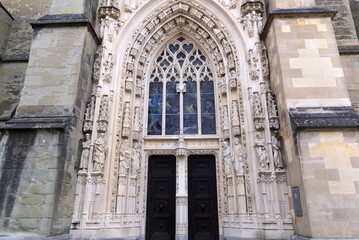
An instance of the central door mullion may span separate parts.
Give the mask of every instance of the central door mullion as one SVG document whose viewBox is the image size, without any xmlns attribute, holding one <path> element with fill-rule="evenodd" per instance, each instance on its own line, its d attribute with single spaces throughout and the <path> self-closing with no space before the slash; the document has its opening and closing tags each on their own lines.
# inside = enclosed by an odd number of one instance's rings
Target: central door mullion
<svg viewBox="0 0 359 240">
<path fill-rule="evenodd" d="M 188 235 L 188 204 L 187 181 L 186 183 L 187 176 L 187 157 L 185 156 L 177 156 L 177 168 L 176 170 L 177 174 L 176 178 L 177 180 L 176 203 L 176 238 L 178 239 L 182 239 L 187 237 Z"/>
</svg>

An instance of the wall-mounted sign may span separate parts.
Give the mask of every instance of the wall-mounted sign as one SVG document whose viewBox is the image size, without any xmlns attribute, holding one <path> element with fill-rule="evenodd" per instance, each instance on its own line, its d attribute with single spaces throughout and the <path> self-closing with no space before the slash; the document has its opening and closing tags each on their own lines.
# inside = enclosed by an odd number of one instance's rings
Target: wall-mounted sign
<svg viewBox="0 0 359 240">
<path fill-rule="evenodd" d="M 294 203 L 295 216 L 297 217 L 301 217 L 303 216 L 301 203 L 300 198 L 299 188 L 298 187 L 294 187 L 293 189 L 292 187 L 293 205 Z"/>
</svg>

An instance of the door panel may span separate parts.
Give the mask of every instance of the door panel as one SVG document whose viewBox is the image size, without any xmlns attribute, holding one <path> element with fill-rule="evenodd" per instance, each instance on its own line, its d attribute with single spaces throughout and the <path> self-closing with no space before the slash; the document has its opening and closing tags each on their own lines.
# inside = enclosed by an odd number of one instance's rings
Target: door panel
<svg viewBox="0 0 359 240">
<path fill-rule="evenodd" d="M 175 202 L 176 180 L 176 160 L 175 156 L 151 156 L 149 159 L 148 184 L 147 203 L 146 235 L 146 239 L 157 240 L 170 240 L 175 239 Z"/>
<path fill-rule="evenodd" d="M 205 156 L 189 156 L 188 161 L 188 176 L 189 181 L 188 188 L 189 218 L 189 240 L 219 240 L 218 227 L 217 191 L 215 157 L 213 156 L 207 155 Z"/>
</svg>

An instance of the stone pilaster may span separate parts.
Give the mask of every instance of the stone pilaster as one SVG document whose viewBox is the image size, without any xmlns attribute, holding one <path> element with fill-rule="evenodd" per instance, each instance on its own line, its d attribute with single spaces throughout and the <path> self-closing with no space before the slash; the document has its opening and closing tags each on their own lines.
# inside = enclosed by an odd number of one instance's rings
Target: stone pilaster
<svg viewBox="0 0 359 240">
<path fill-rule="evenodd" d="M 352 228 L 357 228 L 359 223 L 357 217 L 346 215 L 345 220 L 336 212 L 340 207 L 349 212 L 354 209 L 338 202 L 350 196 L 352 200 L 359 198 L 353 180 L 347 179 L 344 174 L 337 174 L 343 168 L 352 174 L 353 165 L 349 164 L 344 167 L 340 166 L 357 155 L 357 141 L 349 137 L 357 134 L 355 129 L 358 125 L 358 116 L 352 109 L 345 81 L 345 77 L 331 20 L 334 16 L 335 12 L 322 8 L 315 7 L 315 1 L 285 1 L 277 0 L 271 2 L 271 8 L 262 35 L 268 47 L 271 72 L 271 82 L 272 88 L 276 94 L 278 103 L 283 137 L 286 151 L 286 163 L 288 167 L 291 187 L 298 187 L 300 195 L 302 214 L 292 212 L 295 222 L 295 230 L 298 235 L 319 238 L 355 238 L 357 233 L 345 230 L 350 224 Z M 319 210 L 324 204 L 326 209 Z M 337 130 L 344 127 L 347 130 Z M 338 149 L 333 152 L 328 149 Z"/>
<path fill-rule="evenodd" d="M 100 41 L 94 29 L 92 11 L 97 9 L 97 1 L 59 1 L 53 0 L 50 10 L 50 15 L 46 15 L 32 24 L 35 32 L 32 42 L 29 59 L 29 63 L 26 72 L 24 86 L 15 116 L 2 128 L 3 134 L 1 141 L 3 151 L 1 155 L 0 162 L 9 163 L 9 167 L 2 168 L 1 178 L 6 179 L 5 184 L 1 184 L 4 198 L 1 202 L 1 232 L 11 236 L 16 233 L 22 232 L 22 236 L 49 236 L 69 233 L 77 175 L 79 147 L 82 137 L 82 119 L 84 114 L 85 102 L 89 97 L 92 88 L 91 81 L 93 61 L 95 52 Z M 17 158 L 17 166 L 11 163 Z M 21 152 L 17 155 L 16 148 Z M 21 138 L 21 144 L 17 146 Z"/>
</svg>

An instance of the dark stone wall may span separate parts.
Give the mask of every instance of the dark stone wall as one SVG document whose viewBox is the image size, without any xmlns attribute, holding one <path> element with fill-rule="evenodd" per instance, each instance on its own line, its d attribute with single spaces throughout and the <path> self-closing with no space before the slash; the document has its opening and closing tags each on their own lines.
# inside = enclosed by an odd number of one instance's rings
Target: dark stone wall
<svg viewBox="0 0 359 240">
<path fill-rule="evenodd" d="M 0 122 L 3 121 L 9 120 L 14 113 L 18 104 L 20 99 L 20 95 L 23 87 L 27 65 L 27 62 L 9 62 L 0 64 Z"/>
<path fill-rule="evenodd" d="M 315 0 L 316 5 L 319 7 L 324 7 L 338 12 L 333 20 L 333 24 L 336 37 L 339 45 L 344 45 L 355 44 L 357 41 L 357 34 L 355 28 L 353 19 L 350 7 L 349 0 Z"/>
<path fill-rule="evenodd" d="M 58 235 L 68 233 L 70 226 L 72 213 L 76 180 L 76 173 L 74 167 L 72 155 L 76 157 L 77 153 L 71 150 L 72 143 L 69 135 L 64 130 L 48 130 L 30 129 L 28 130 L 11 130 L 3 131 L 1 136 L 0 143 L 2 150 L 0 156 L 0 235 L 11 236 L 15 233 L 20 234 L 24 237 L 33 235 L 44 236 Z"/>
<path fill-rule="evenodd" d="M 4 56 L 9 58 L 13 56 L 22 57 L 27 57 L 29 54 L 33 34 L 33 30 L 30 24 L 46 14 L 48 14 L 51 6 L 52 0 L 39 0 L 35 1 L 21 0 L 13 1 L 15 0 L 2 0 L 1 2 L 8 11 L 12 14 L 15 19 L 10 33 L 9 39 Z"/>
<path fill-rule="evenodd" d="M 355 26 L 357 34 L 358 36 L 359 34 L 359 0 L 350 0 L 350 5 L 352 14 L 354 21 Z"/>
<path fill-rule="evenodd" d="M 0 216 L 2 228 L 7 228 L 13 211 L 21 182 L 27 156 L 31 150 L 36 136 L 36 131 L 15 131 L 8 135 L 7 143 L 5 145 L 4 158 L 3 158 L 0 170 Z"/>
</svg>

